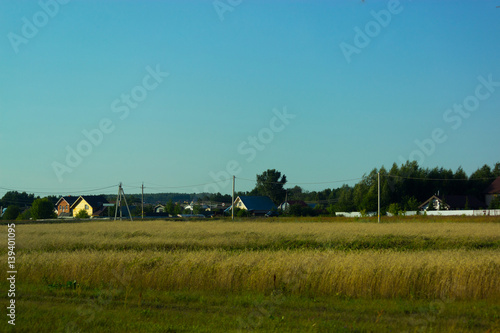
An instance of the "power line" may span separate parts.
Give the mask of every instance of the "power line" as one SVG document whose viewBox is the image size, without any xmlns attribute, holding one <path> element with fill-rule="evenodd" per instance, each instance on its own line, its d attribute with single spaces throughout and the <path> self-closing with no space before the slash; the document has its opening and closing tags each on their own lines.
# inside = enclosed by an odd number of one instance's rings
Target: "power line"
<svg viewBox="0 0 500 333">
<path fill-rule="evenodd" d="M 118 185 L 112 185 L 106 187 L 91 189 L 75 191 L 68 191 L 60 190 L 48 191 L 45 189 L 46 191 L 39 191 L 31 189 L 32 190 L 24 189 L 14 189 L 10 188 L 0 187 L 0 189 L 8 191 L 32 193 L 35 194 L 52 194 L 57 192 L 60 193 L 62 192 L 67 194 L 84 193 L 100 191 L 107 189 L 116 187 Z"/>
<path fill-rule="evenodd" d="M 28 196 L 33 196 L 33 199 L 27 198 L 14 198 L 16 199 L 5 198 L 1 199 L 3 203 L 19 205 L 27 206 L 31 205 L 34 200 L 36 199 L 35 194 L 53 194 L 54 192 L 35 191 L 25 190 L 18 190 L 4 187 L 0 187 L 0 189 L 6 190 L 11 192 L 24 193 Z M 76 191 L 68 191 L 64 193 L 68 194 L 83 194 L 85 193 L 99 191 L 115 187 L 116 185 L 100 188 L 91 189 Z"/>
<path fill-rule="evenodd" d="M 19 193 L 46 194 L 62 193 L 69 194 L 82 194 L 96 192 L 114 188 L 118 185 L 105 186 L 105 187 L 66 191 L 67 190 L 56 190 L 50 191 L 46 188 L 41 190 L 33 188 L 34 189 L 14 189 L 0 186 L 0 190 L 19 192 Z M 467 182 L 472 181 L 490 181 L 495 179 L 498 177 L 482 178 L 467 178 L 463 179 L 441 178 L 416 177 L 396 175 L 386 174 L 387 177 L 411 180 L 428 181 L 463 181 Z M 198 184 L 175 186 L 169 186 L 150 183 L 145 183 L 149 189 L 176 189 L 191 188 L 230 182 L 230 178 L 225 180 L 222 180 Z M 336 180 L 317 182 L 286 182 L 285 185 L 315 185 L 341 183 L 345 183 L 365 179 L 368 177 L 360 177 L 348 179 Z M 252 182 L 256 182 L 256 179 L 251 179 L 239 177 L 234 177 L 240 180 Z M 124 187 L 137 189 L 141 189 L 143 186 L 121 185 Z M 282 182 L 276 182 L 265 181 L 264 184 L 283 184 Z M 16 200 L 16 203 L 29 203 L 29 200 Z M 14 200 L 10 201 L 7 202 L 14 202 Z"/>
<path fill-rule="evenodd" d="M 146 185 L 148 185 L 148 188 L 155 189 L 171 189 L 186 188 L 190 188 L 208 185 L 212 185 L 216 184 L 229 182 L 231 180 L 219 180 L 221 181 L 216 181 L 207 183 L 197 184 L 192 185 L 176 186 L 167 186 L 154 184 L 145 182 Z"/>
<path fill-rule="evenodd" d="M 436 178 L 416 177 L 411 177 L 395 175 L 387 174 L 384 176 L 395 178 L 399 178 L 413 180 L 437 181 L 469 181 L 488 180 L 493 180 L 497 178 L 497 177 L 486 178 L 482 178 L 462 179 L 442 178 Z"/>
<path fill-rule="evenodd" d="M 15 200 L 3 199 L 2 202 L 17 205 L 22 205 L 27 206 L 32 204 L 32 202 L 36 199 L 30 200 Z"/>
<path fill-rule="evenodd" d="M 286 185 L 318 185 L 325 184 L 340 183 L 344 182 L 342 183 L 363 179 L 362 176 L 361 178 L 357 178 L 340 180 L 331 181 L 319 182 L 286 182 Z M 280 182 L 275 182 L 265 181 L 261 183 L 270 184 L 284 184 Z M 248 181 L 256 182 L 256 180 L 254 179 L 248 179 L 244 178 L 236 177 L 238 179 Z"/>
</svg>

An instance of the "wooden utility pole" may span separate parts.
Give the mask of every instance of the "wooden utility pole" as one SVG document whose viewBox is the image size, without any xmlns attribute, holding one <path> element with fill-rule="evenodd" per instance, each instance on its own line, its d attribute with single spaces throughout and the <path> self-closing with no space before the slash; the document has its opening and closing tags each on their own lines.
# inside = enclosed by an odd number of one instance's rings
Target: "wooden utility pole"
<svg viewBox="0 0 500 333">
<path fill-rule="evenodd" d="M 144 219 L 144 183 L 142 183 L 142 194 L 141 205 L 142 209 L 141 210 L 141 218 Z"/>
<path fill-rule="evenodd" d="M 380 223 L 380 172 L 378 172 L 378 223 Z"/>
<path fill-rule="evenodd" d="M 133 221 L 133 219 L 131 213 L 129 209 L 128 203 L 127 203 L 125 194 L 122 187 L 122 183 L 120 181 L 118 192 L 116 203 L 115 216 L 114 220 L 116 221 L 117 217 L 118 209 L 120 212 L 120 220 L 122 220 L 122 216 L 121 201 L 122 197 L 124 199 L 126 207 L 130 217 L 130 220 Z"/>
<path fill-rule="evenodd" d="M 234 203 L 235 199 L 234 201 L 235 191 L 235 177 L 233 174 L 232 190 L 232 204 L 231 208 L 232 212 L 232 220 L 234 220 Z"/>
<path fill-rule="evenodd" d="M 117 214 L 120 207 L 120 220 L 122 220 L 121 202 L 121 192 L 122 188 L 121 187 L 121 182 L 119 186 L 116 202 L 115 205 L 115 215 L 114 219 L 116 222 L 117 216 Z"/>
</svg>

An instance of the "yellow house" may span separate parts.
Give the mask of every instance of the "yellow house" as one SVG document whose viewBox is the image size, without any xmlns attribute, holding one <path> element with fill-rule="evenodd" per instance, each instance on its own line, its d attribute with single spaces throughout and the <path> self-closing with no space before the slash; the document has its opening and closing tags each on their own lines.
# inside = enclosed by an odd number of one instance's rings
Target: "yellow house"
<svg viewBox="0 0 500 333">
<path fill-rule="evenodd" d="M 101 215 L 105 209 L 104 204 L 109 202 L 103 196 L 80 196 L 71 206 L 74 218 L 82 210 L 86 211 L 90 217 L 97 216 Z"/>
</svg>

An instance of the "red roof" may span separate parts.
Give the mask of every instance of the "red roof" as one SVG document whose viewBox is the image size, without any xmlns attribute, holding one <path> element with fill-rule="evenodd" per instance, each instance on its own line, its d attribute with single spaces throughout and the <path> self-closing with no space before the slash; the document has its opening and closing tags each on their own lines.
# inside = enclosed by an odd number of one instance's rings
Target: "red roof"
<svg viewBox="0 0 500 333">
<path fill-rule="evenodd" d="M 485 191 L 486 194 L 500 194 L 500 177 L 499 177 L 491 183 L 491 184 Z"/>
</svg>

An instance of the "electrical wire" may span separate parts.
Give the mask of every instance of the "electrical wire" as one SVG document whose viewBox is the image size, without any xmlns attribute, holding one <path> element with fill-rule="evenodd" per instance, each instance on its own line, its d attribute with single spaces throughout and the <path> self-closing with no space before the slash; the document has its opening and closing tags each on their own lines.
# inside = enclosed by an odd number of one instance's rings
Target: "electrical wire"
<svg viewBox="0 0 500 333">
<path fill-rule="evenodd" d="M 149 186 L 147 186 L 147 188 L 160 189 L 171 189 L 186 188 L 190 188 L 202 186 L 211 185 L 222 183 L 230 181 L 231 180 L 219 180 L 221 181 L 216 181 L 207 183 L 197 184 L 192 185 L 176 186 L 172 186 L 160 185 L 149 183 L 144 183 L 147 184 L 152 184 Z"/>
<path fill-rule="evenodd" d="M 111 188 L 117 187 L 119 185 L 112 185 L 106 187 L 90 189 L 84 189 L 76 191 L 63 191 L 59 190 L 55 191 L 41 191 L 22 189 L 14 189 L 2 187 L 0 187 L 1 191 L 2 190 L 17 192 L 21 192 L 37 194 L 52 194 L 56 192 L 63 192 L 67 194 L 86 193 L 95 192 L 105 190 Z"/>
<path fill-rule="evenodd" d="M 331 181 L 319 182 L 286 182 L 287 185 L 318 185 L 325 184 L 340 183 L 344 182 L 342 183 L 364 179 L 362 178 L 355 178 L 351 179 L 348 179 Z M 251 179 L 236 177 L 236 179 L 242 180 L 255 182 L 256 180 L 255 179 Z M 275 182 L 266 181 L 261 183 L 270 184 L 284 184 L 280 182 Z"/>
<path fill-rule="evenodd" d="M 496 179 L 498 177 L 487 178 L 483 178 L 463 179 L 449 179 L 443 178 L 445 179 L 435 178 L 415 177 L 411 177 L 388 174 L 384 176 L 395 178 L 399 178 L 412 180 L 416 180 L 435 181 L 473 181 L 488 180 L 488 181 Z"/>
<path fill-rule="evenodd" d="M 49 194 L 53 195 L 57 192 L 63 192 L 68 195 L 71 194 L 81 194 L 101 191 L 118 187 L 117 183 L 116 185 L 112 185 L 98 188 L 94 188 L 77 190 L 65 191 L 58 190 L 54 191 L 49 191 L 45 188 L 41 191 L 37 189 L 14 189 L 0 186 L 0 190 L 11 191 L 23 193 L 42 194 Z M 488 181 L 496 179 L 497 177 L 488 178 L 458 179 L 435 178 L 403 176 L 397 175 L 386 174 L 387 177 L 411 180 L 434 181 Z M 146 186 L 144 188 L 160 190 L 158 189 L 175 189 L 192 188 L 209 185 L 213 185 L 223 183 L 227 183 L 231 179 L 227 179 L 223 180 L 198 184 L 178 186 L 169 186 L 156 184 L 145 182 Z M 348 179 L 317 182 L 286 182 L 287 185 L 315 185 L 339 183 L 345 183 L 364 179 L 367 177 L 361 177 Z M 32 199 L 14 200 L 5 199 L 4 202 L 26 204 L 30 203 Z M 236 179 L 244 181 L 256 182 L 257 180 L 240 177 L 234 177 Z M 127 188 L 142 189 L 144 186 L 122 185 L 122 186 Z M 276 182 L 265 181 L 264 184 L 283 184 L 282 182 Z"/>
</svg>

